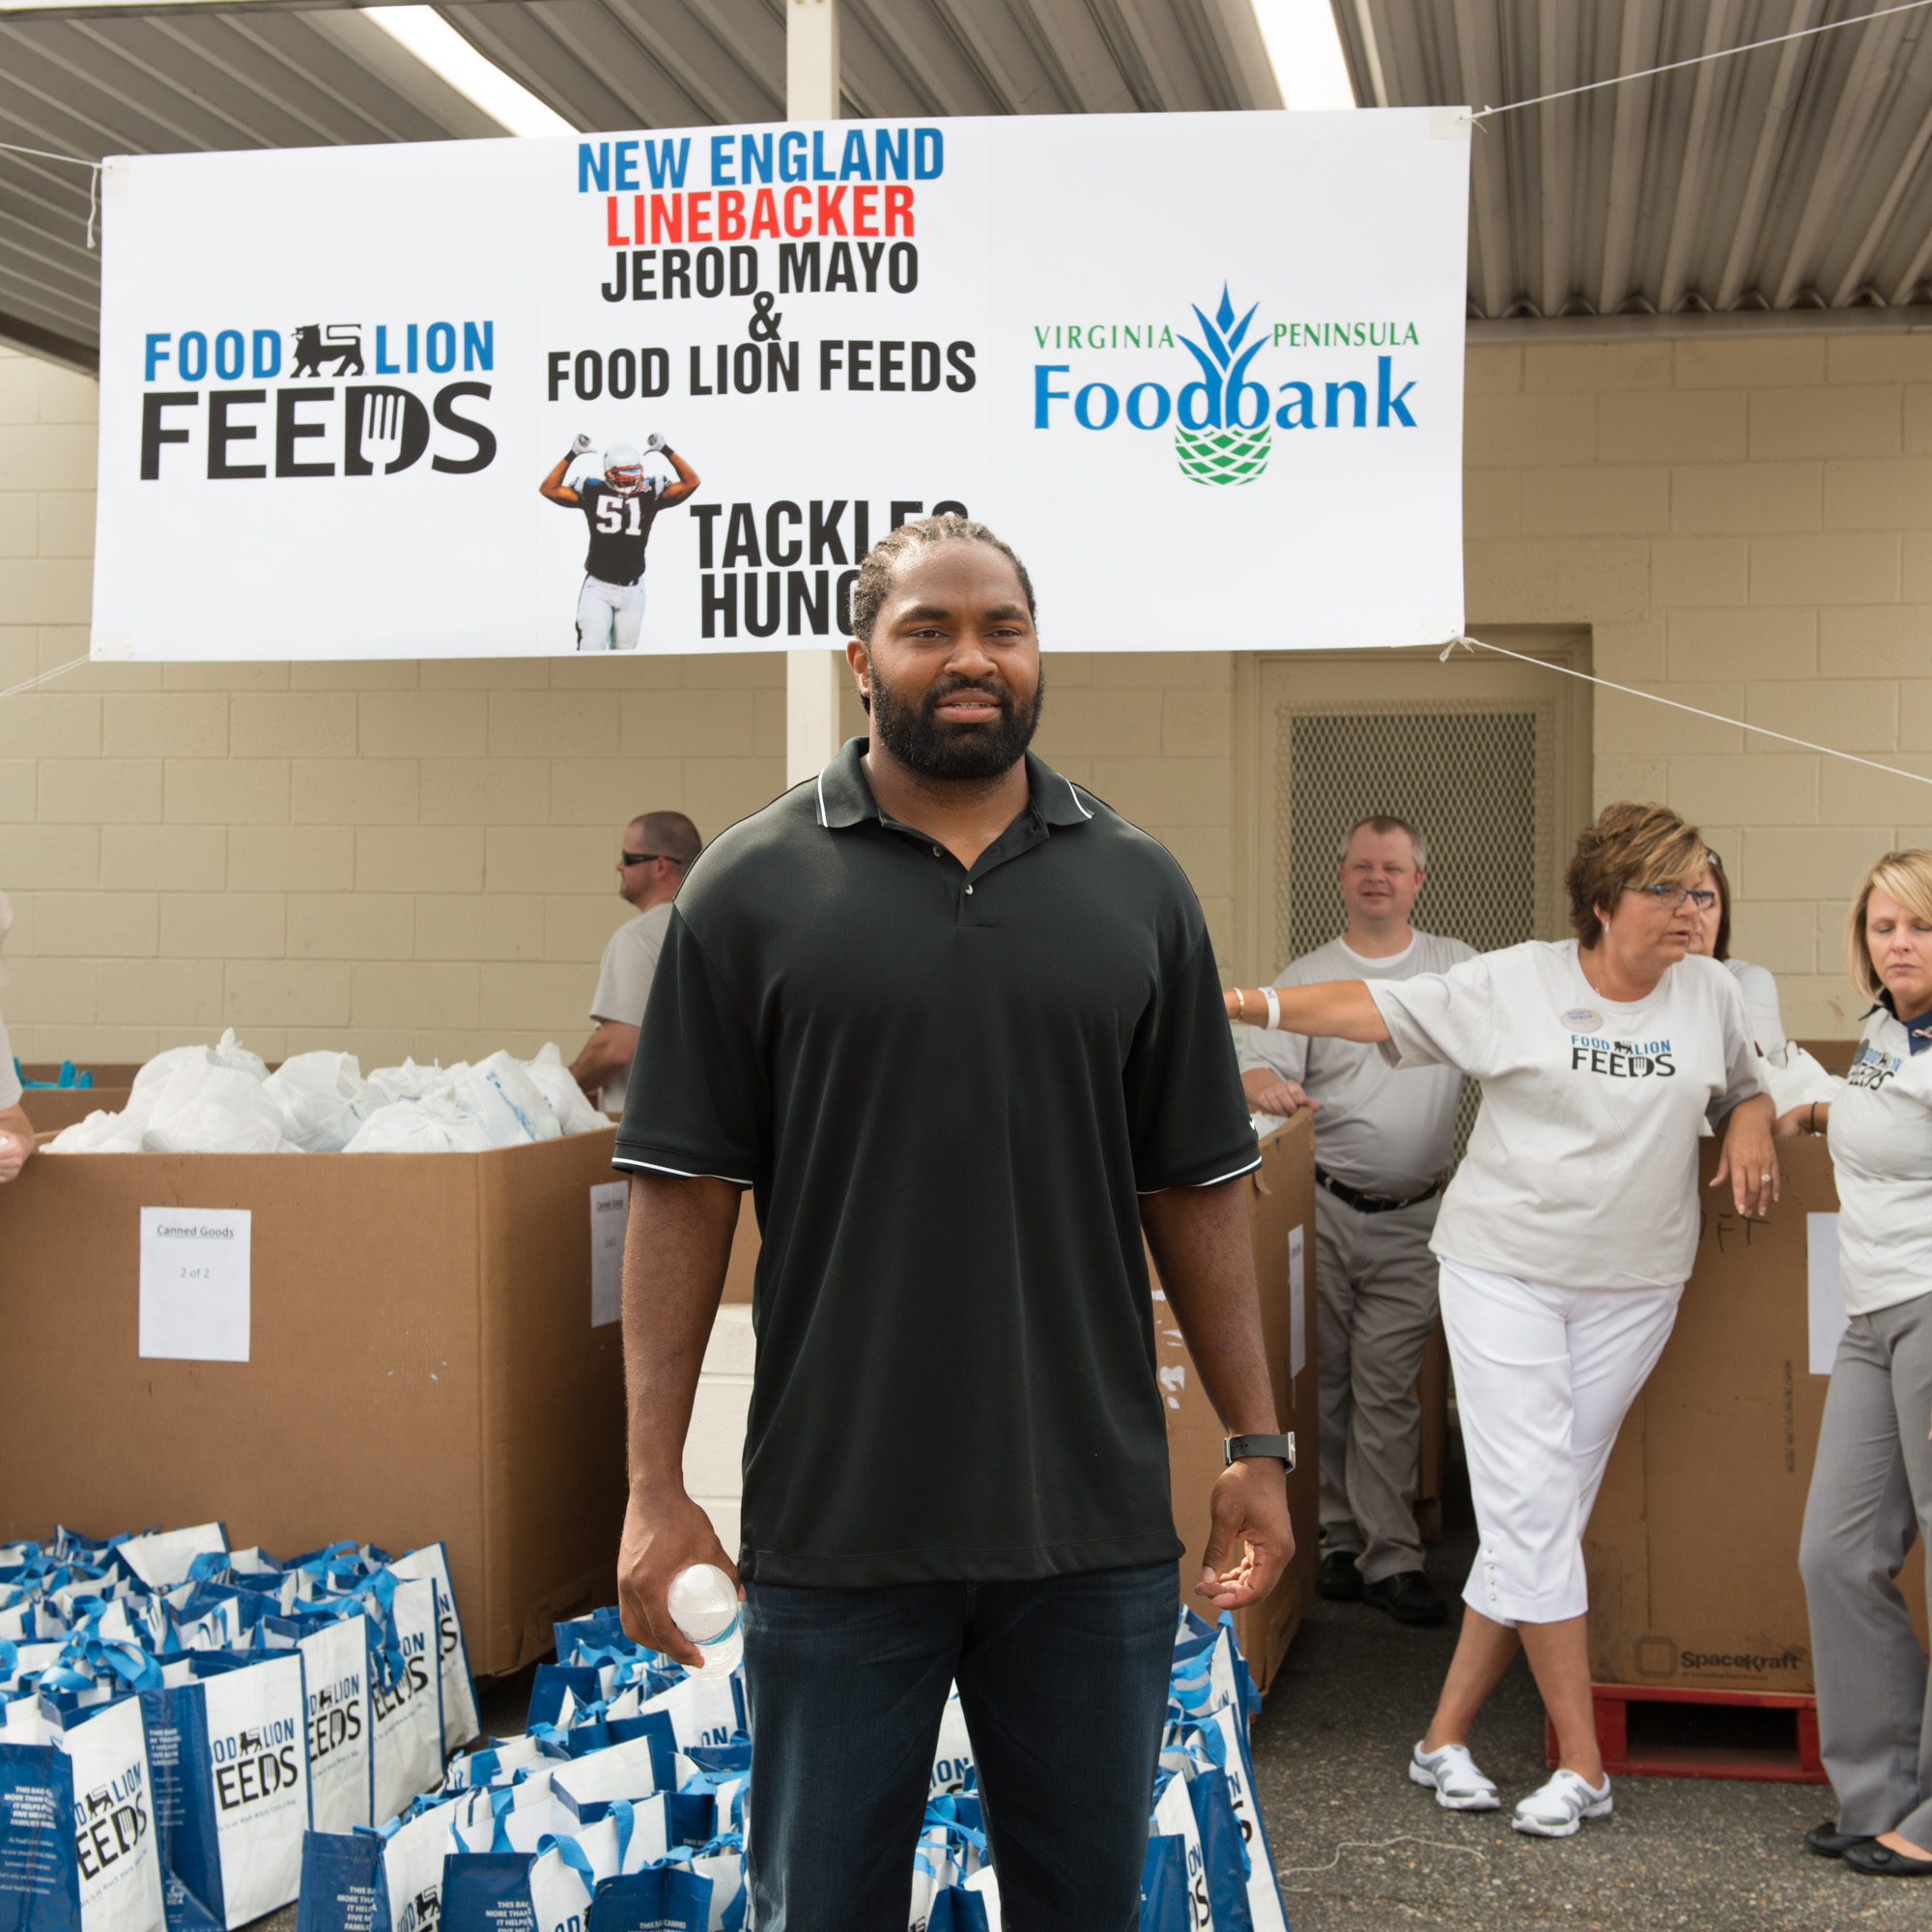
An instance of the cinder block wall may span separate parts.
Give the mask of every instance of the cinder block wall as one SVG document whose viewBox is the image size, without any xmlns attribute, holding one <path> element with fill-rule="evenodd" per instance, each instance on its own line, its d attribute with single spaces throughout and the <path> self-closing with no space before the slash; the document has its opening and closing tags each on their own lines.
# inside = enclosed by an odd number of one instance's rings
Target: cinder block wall
<svg viewBox="0 0 1932 1932">
<path fill-rule="evenodd" d="M 555 1039 L 569 1057 L 584 1034 L 600 949 L 628 910 L 614 895 L 617 832 L 639 810 L 683 809 L 709 838 L 783 786 L 784 658 L 762 654 L 624 659 L 83 667 L 0 703 L 0 883 L 16 910 L 0 1009 L 21 1058 L 134 1059 L 232 1027 L 268 1058 L 321 1045 L 356 1050 L 366 1067 L 412 1055 L 449 1060 Z M 1057 657 L 1042 753 L 1163 838 L 1190 867 L 1225 952 L 1232 917 L 1229 658 L 1216 654 L 1119 660 Z M 0 349 L 0 691 L 86 654 L 92 562 L 96 387 L 90 380 Z"/>
<path fill-rule="evenodd" d="M 1589 623 L 1597 675 L 1932 777 L 1932 333 L 1876 332 L 1470 349 L 1465 466 L 1466 609 L 1472 621 Z M 1840 966 L 1844 907 L 1865 867 L 1889 845 L 1932 842 L 1932 788 L 1602 690 L 1595 699 L 1596 798 L 1662 798 L 1695 819 L 1724 857 L 1740 895 L 1732 949 L 1778 976 L 1787 1027 L 1794 1035 L 1850 1036 L 1860 1013 Z"/>
</svg>

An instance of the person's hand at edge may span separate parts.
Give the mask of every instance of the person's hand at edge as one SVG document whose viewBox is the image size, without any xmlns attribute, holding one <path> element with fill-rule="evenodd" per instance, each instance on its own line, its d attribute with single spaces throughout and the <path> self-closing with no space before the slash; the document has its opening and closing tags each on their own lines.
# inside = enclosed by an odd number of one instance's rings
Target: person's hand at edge
<svg viewBox="0 0 1932 1932">
<path fill-rule="evenodd" d="M 1317 1111 L 1321 1103 L 1313 1102 L 1299 1083 L 1286 1079 L 1263 1089 L 1252 1098 L 1255 1111 L 1290 1119 L 1300 1110 Z"/>
<path fill-rule="evenodd" d="M 1767 1216 L 1771 1204 L 1780 1198 L 1781 1182 L 1773 1138 L 1774 1123 L 1769 1097 L 1759 1095 L 1738 1104 L 1724 1123 L 1722 1156 L 1710 1186 L 1717 1189 L 1729 1179 L 1738 1212 L 1747 1217 Z"/>
<path fill-rule="evenodd" d="M 712 1564 L 728 1576 L 742 1602 L 745 1594 L 735 1563 L 724 1550 L 707 1514 L 681 1490 L 631 1492 L 618 1555 L 618 1604 L 622 1628 L 628 1636 L 695 1669 L 703 1665 L 703 1654 L 675 1625 L 668 1610 L 668 1591 L 675 1576 L 694 1564 Z"/>
<path fill-rule="evenodd" d="M 1267 1598 L 1293 1557 L 1294 1546 L 1283 1465 L 1274 1458 L 1245 1458 L 1227 1467 L 1210 1492 L 1210 1526 L 1198 1593 L 1217 1610 L 1239 1608 Z M 1246 1546 L 1240 1561 L 1230 1563 L 1237 1545 Z"/>
<path fill-rule="evenodd" d="M 33 1142 L 14 1132 L 0 1128 L 0 1184 L 12 1181 L 19 1175 L 33 1151 Z"/>
</svg>

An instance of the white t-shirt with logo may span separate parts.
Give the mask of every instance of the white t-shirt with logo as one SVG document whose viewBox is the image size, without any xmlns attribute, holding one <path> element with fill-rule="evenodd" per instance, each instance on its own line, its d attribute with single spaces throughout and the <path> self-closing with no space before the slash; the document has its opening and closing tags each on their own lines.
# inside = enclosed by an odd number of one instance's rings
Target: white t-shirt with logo
<svg viewBox="0 0 1932 1932">
<path fill-rule="evenodd" d="M 1466 1154 L 1447 1191 L 1431 1244 L 1444 1260 L 1538 1283 L 1611 1290 L 1679 1286 L 1690 1273 L 1699 1228 L 1697 1179 L 1699 1128 L 1764 1090 L 1738 982 L 1718 961 L 1694 955 L 1667 968 L 1650 998 L 1636 1004 L 1608 1003 L 1590 987 L 1574 942 L 1533 942 L 1476 957 L 1443 974 L 1368 983 L 1391 1037 L 1380 1050 L 1393 1066 L 1448 1065 L 1482 1082 L 1483 1104 Z"/>
<path fill-rule="evenodd" d="M 1828 1132 L 1840 1205 L 1838 1229 L 1841 1280 L 1847 1313 L 1869 1314 L 1932 1292 L 1932 1048 L 1912 1055 L 1906 1028 L 1882 1007 L 1867 1017 L 1852 1068 L 1831 1104 Z"/>
<path fill-rule="evenodd" d="M 1300 1084 L 1318 1105 L 1314 1118 L 1318 1159 L 1324 1171 L 1362 1193 L 1403 1199 L 1428 1188 L 1450 1165 L 1463 1075 L 1448 1065 L 1398 1071 L 1370 1044 L 1251 1028 L 1239 1059 L 1242 1072 L 1265 1067 Z M 1408 979 L 1424 973 L 1439 973 L 1477 955 L 1464 942 L 1416 931 L 1403 952 L 1379 958 L 1364 958 L 1339 938 L 1295 959 L 1273 982 L 1276 987 L 1303 986 L 1337 980 Z"/>
</svg>

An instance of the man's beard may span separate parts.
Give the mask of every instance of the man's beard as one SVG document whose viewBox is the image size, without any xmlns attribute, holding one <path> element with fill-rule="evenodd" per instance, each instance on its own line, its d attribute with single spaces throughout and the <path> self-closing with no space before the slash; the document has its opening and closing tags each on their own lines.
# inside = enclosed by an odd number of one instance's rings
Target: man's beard
<svg viewBox="0 0 1932 1932">
<path fill-rule="evenodd" d="M 1001 776 L 1022 757 L 1036 733 L 1043 708 L 1046 673 L 1042 665 L 1031 704 L 1022 708 L 1003 683 L 962 679 L 935 683 L 916 705 L 900 704 L 884 679 L 874 673 L 870 696 L 870 721 L 879 741 L 896 760 L 922 776 L 936 781 L 985 781 Z M 935 716 L 938 704 L 965 689 L 981 692 L 1000 705 L 1000 717 L 985 724 L 942 724 Z"/>
</svg>

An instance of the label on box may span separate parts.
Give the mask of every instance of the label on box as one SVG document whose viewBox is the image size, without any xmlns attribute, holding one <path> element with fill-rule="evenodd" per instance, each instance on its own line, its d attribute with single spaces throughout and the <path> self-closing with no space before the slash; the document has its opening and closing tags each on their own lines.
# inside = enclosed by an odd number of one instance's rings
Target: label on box
<svg viewBox="0 0 1932 1932">
<path fill-rule="evenodd" d="M 139 1356 L 153 1358 L 247 1362 L 250 1357 L 250 1210 L 143 1207 L 139 1211 Z"/>
<path fill-rule="evenodd" d="M 1301 1375 L 1307 1361 L 1305 1305 L 1305 1228 L 1298 1224 L 1291 1229 L 1289 1236 L 1289 1280 L 1291 1321 L 1291 1382 Z"/>
<path fill-rule="evenodd" d="M 591 1239 L 591 1322 L 592 1328 L 620 1321 L 622 1310 L 622 1264 L 627 1227 L 629 1184 L 626 1180 L 592 1185 L 589 1189 Z"/>
<path fill-rule="evenodd" d="M 1841 1284 L 1837 1213 L 1807 1213 L 1806 1218 L 1807 1243 L 1807 1295 L 1809 1373 L 1828 1376 L 1833 1372 L 1838 1342 L 1848 1323 Z"/>
</svg>

